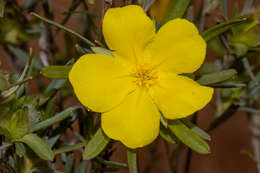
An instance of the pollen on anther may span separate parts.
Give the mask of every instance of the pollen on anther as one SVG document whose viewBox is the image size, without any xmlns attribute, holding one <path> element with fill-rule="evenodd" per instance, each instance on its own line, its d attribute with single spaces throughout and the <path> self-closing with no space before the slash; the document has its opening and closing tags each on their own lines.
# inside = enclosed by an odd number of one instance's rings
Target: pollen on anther
<svg viewBox="0 0 260 173">
<path fill-rule="evenodd" d="M 146 64 L 141 64 L 132 70 L 133 77 L 134 77 L 133 81 L 137 86 L 141 87 L 145 87 L 147 88 L 155 84 L 157 77 L 158 79 L 156 71 L 150 67 Z"/>
</svg>

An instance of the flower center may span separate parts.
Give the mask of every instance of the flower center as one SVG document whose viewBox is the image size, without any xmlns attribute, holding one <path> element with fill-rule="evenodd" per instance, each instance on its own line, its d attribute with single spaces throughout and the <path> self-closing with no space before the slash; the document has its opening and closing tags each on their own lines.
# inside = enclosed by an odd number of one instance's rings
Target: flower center
<svg viewBox="0 0 260 173">
<path fill-rule="evenodd" d="M 134 78 L 133 82 L 138 86 L 141 87 L 145 87 L 147 88 L 155 84 L 157 77 L 158 79 L 157 72 L 155 70 L 148 66 L 150 65 L 147 64 L 142 64 L 133 69 L 132 73 Z"/>
</svg>

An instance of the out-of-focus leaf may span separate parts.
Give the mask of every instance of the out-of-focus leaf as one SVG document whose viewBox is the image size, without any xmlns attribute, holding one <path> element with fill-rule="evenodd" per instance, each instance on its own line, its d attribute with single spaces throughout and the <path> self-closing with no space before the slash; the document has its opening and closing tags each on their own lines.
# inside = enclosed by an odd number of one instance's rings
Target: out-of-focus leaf
<svg viewBox="0 0 260 173">
<path fill-rule="evenodd" d="M 94 4 L 95 0 L 88 0 L 89 5 L 90 4 Z"/>
<path fill-rule="evenodd" d="M 225 47 L 224 47 L 219 38 L 216 37 L 215 39 L 210 39 L 212 40 L 208 41 L 208 45 L 210 48 L 211 49 L 220 57 L 222 57 L 226 54 L 227 54 Z"/>
<path fill-rule="evenodd" d="M 22 61 L 25 63 L 26 62 L 30 62 L 28 61 L 30 57 L 28 54 L 18 47 L 16 47 L 10 44 L 7 45 L 7 46 L 10 51 L 17 57 Z M 39 70 L 42 69 L 42 65 L 39 60 L 34 60 L 33 66 L 35 66 L 33 67 Z"/>
<path fill-rule="evenodd" d="M 250 47 L 255 47 L 260 46 L 260 36 L 259 38 L 260 32 L 260 24 L 258 24 L 256 25 L 244 33 L 240 35 L 240 37 L 238 38 L 240 42 L 244 43 L 245 44 Z"/>
<path fill-rule="evenodd" d="M 4 16 L 4 12 L 6 3 L 6 0 L 0 0 L 0 17 L 3 17 Z"/>
<path fill-rule="evenodd" d="M 62 88 L 65 84 L 67 81 L 66 79 L 56 79 L 58 80 L 53 80 L 48 86 L 45 91 L 45 93 L 47 93 L 53 90 L 57 90 Z"/>
<path fill-rule="evenodd" d="M 179 140 L 192 149 L 197 152 L 203 154 L 208 154 L 210 149 L 208 144 L 202 139 L 193 131 L 186 126 L 180 121 L 182 120 L 171 120 L 173 121 L 169 121 L 169 129 L 176 135 Z"/>
<path fill-rule="evenodd" d="M 55 97 L 54 97 L 48 101 L 44 115 L 40 118 L 43 120 L 45 120 L 54 116 L 55 114 L 55 110 L 56 106 L 55 101 Z"/>
<path fill-rule="evenodd" d="M 24 108 L 25 109 L 20 109 L 11 115 L 0 115 L 0 134 L 3 135 L 9 139 L 13 140 L 18 139 L 24 136 L 29 130 L 28 112 L 28 109 Z"/>
<path fill-rule="evenodd" d="M 5 91 L 8 87 L 8 82 L 4 74 L 0 73 L 0 94 L 4 89 Z"/>
<path fill-rule="evenodd" d="M 66 109 L 52 117 L 39 123 L 38 123 L 31 127 L 31 132 L 34 132 L 39 130 L 44 129 L 58 122 L 63 120 L 69 116 L 70 116 L 73 111 L 78 108 L 80 107 L 70 107 Z"/>
<path fill-rule="evenodd" d="M 35 5 L 39 2 L 41 1 L 39 0 L 27 0 L 21 5 L 23 6 L 21 6 L 23 10 L 25 10 Z"/>
<path fill-rule="evenodd" d="M 57 135 L 55 136 L 50 138 L 46 141 L 48 145 L 52 148 L 58 140 L 61 135 Z"/>
<path fill-rule="evenodd" d="M 207 74 L 216 72 L 216 64 L 213 62 L 204 62 L 200 68 L 198 68 L 200 69 L 196 71 L 196 75 L 201 76 Z"/>
<path fill-rule="evenodd" d="M 55 155 L 63 153 L 70 152 L 76 150 L 77 150 L 83 147 L 85 145 L 83 143 L 79 143 L 79 144 L 72 145 L 63 147 L 63 148 L 58 149 L 54 151 Z"/>
<path fill-rule="evenodd" d="M 238 109 L 246 112 L 252 113 L 256 115 L 260 115 L 260 110 L 258 109 L 256 109 L 248 107 L 241 107 Z"/>
<path fill-rule="evenodd" d="M 167 128 L 162 125 L 160 127 L 160 136 L 165 140 L 168 142 L 172 143 L 176 143 L 177 137 Z"/>
<path fill-rule="evenodd" d="M 19 142 L 15 143 L 15 150 L 17 155 L 21 157 L 25 155 L 26 152 L 25 147 L 23 143 L 17 143 Z"/>
<path fill-rule="evenodd" d="M 68 77 L 69 72 L 71 68 L 71 66 L 47 66 L 43 68 L 42 71 L 41 71 L 44 76 L 51 79 L 67 79 Z"/>
<path fill-rule="evenodd" d="M 82 47 L 77 44 L 75 46 L 77 52 L 82 56 L 82 55 L 91 53 L 93 52 L 88 49 Z"/>
<path fill-rule="evenodd" d="M 252 71 L 250 64 L 247 58 L 245 56 L 242 60 L 243 65 L 246 70 L 246 71 L 252 80 L 257 84 L 258 84 L 258 81 L 255 76 L 253 72 Z"/>
<path fill-rule="evenodd" d="M 198 83 L 202 85 L 208 85 L 217 83 L 225 81 L 233 77 L 237 74 L 236 70 L 232 69 L 227 69 L 229 70 L 226 70 L 218 72 L 208 74 L 204 75 L 197 80 Z"/>
<path fill-rule="evenodd" d="M 52 161 L 53 160 L 55 155 L 54 154 L 49 145 L 42 139 L 36 135 L 34 134 L 28 134 L 19 139 L 15 141 L 26 143 L 24 144 L 28 145 L 41 159 L 46 160 Z"/>
<path fill-rule="evenodd" d="M 82 161 L 82 163 L 81 161 L 79 165 L 74 167 L 74 169 L 73 173 L 85 173 L 86 171 L 86 169 L 88 165 L 89 161 Z"/>
<path fill-rule="evenodd" d="M 211 138 L 209 134 L 203 130 L 201 129 L 197 126 L 187 119 L 181 119 L 182 122 L 194 132 L 202 138 L 206 140 L 211 140 Z"/>
<path fill-rule="evenodd" d="M 127 149 L 127 154 L 128 162 L 129 172 L 132 173 L 138 173 L 137 168 L 137 155 L 136 150 L 132 149 Z"/>
<path fill-rule="evenodd" d="M 83 159 L 85 160 L 89 160 L 95 157 L 102 152 L 105 147 L 106 147 L 110 140 L 104 133 L 101 128 L 100 128 L 93 137 L 88 143 L 85 148 L 83 154 Z"/>
<path fill-rule="evenodd" d="M 236 19 L 225 22 L 222 23 L 214 26 L 201 33 L 201 34 L 205 41 L 209 41 L 214 38 L 220 35 L 233 27 L 234 27 L 247 21 L 247 18 L 243 18 L 241 19 Z"/>
<path fill-rule="evenodd" d="M 113 56 L 111 51 L 107 49 L 100 47 L 91 47 L 91 49 L 94 53 L 99 54 L 105 54 L 103 55 Z"/>
<path fill-rule="evenodd" d="M 64 170 L 64 173 L 71 173 L 72 171 L 73 166 L 74 162 L 74 159 L 73 154 L 69 154 L 66 158 L 66 162 Z"/>
<path fill-rule="evenodd" d="M 190 0 L 172 0 L 169 8 L 165 18 L 163 21 L 163 23 L 169 22 L 168 21 L 176 18 L 180 18 L 183 17 L 184 14 L 190 3 Z"/>
<path fill-rule="evenodd" d="M 20 85 L 24 83 L 25 77 L 27 77 L 28 73 L 31 68 L 33 56 L 32 51 L 30 51 L 30 56 L 26 58 L 28 59 L 28 60 L 26 65 L 24 69 L 22 74 L 20 76 L 17 82 L 17 84 L 6 91 L 5 91 L 2 93 L 1 94 L 4 98 L 9 96 L 16 92 L 18 89 Z M 23 53 L 18 51 L 20 50 L 17 48 L 15 48 L 11 46 L 9 46 L 9 50 L 11 47 L 11 51 L 13 49 L 14 53 L 19 55 L 19 53 Z M 26 55 L 20 55 L 22 56 L 28 56 Z"/>
<path fill-rule="evenodd" d="M 95 158 L 98 159 L 96 160 L 103 164 L 109 166 L 113 168 L 117 168 L 118 170 L 122 168 L 128 168 L 127 164 L 123 163 L 122 163 L 111 161 L 104 160 L 100 157 Z"/>
</svg>

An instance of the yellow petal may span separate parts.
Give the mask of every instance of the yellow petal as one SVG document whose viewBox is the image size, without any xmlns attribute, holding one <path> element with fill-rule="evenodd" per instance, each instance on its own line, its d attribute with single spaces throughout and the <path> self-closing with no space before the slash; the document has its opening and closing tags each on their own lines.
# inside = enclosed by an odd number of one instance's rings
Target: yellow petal
<svg viewBox="0 0 260 173">
<path fill-rule="evenodd" d="M 114 56 L 119 56 L 132 63 L 136 63 L 137 59 L 143 56 L 143 51 L 147 44 L 152 40 L 155 35 L 155 28 L 154 24 L 151 19 L 147 16 L 141 7 L 136 5 L 128 5 L 128 6 L 116 8 L 112 8 L 108 9 L 104 16 L 103 25 L 103 32 L 104 38 L 110 50 L 114 50 Z"/>
<path fill-rule="evenodd" d="M 156 20 L 158 22 L 162 22 L 162 21 L 165 17 L 167 13 L 169 6 L 171 2 L 171 0 L 156 0 L 154 4 L 151 7 L 149 11 L 150 16 Z"/>
<path fill-rule="evenodd" d="M 126 96 L 135 89 L 134 85 L 131 78 L 126 76 L 128 73 L 127 68 L 123 67 L 114 57 L 98 54 L 86 54 L 79 59 L 73 66 L 69 74 L 69 79 L 72 85 L 76 95 L 80 102 L 85 106 L 94 111 L 99 112 L 104 112 L 109 110 L 120 103 Z"/>
<path fill-rule="evenodd" d="M 182 76 L 170 73 L 160 73 L 158 80 L 158 84 L 153 86 L 150 91 L 151 96 L 158 107 L 165 117 L 169 119 L 175 119 L 182 118 L 188 116 L 201 109 L 208 104 L 212 97 L 214 91 L 213 88 L 202 86 L 197 83 L 191 79 L 187 77 Z"/>
<path fill-rule="evenodd" d="M 125 100 L 119 106 L 108 112 L 102 114 L 101 119 L 101 124 L 102 128 L 106 134 L 108 136 L 113 139 L 121 141 L 125 145 L 130 148 L 135 148 L 142 147 L 149 144 L 154 140 L 155 140 L 159 133 L 160 115 L 156 107 L 153 103 L 147 91 L 141 89 L 137 89 L 136 91 L 127 96 Z"/>
<path fill-rule="evenodd" d="M 198 69 L 202 64 L 205 58 L 206 52 L 206 44 L 202 37 L 198 33 L 198 31 L 194 24 L 184 19 L 175 19 L 170 21 L 163 26 L 161 28 L 156 35 L 154 42 L 150 45 L 148 50 L 151 54 L 153 63 L 160 64 L 159 69 L 163 71 L 169 72 L 179 73 L 177 74 L 184 73 L 191 73 Z"/>
</svg>

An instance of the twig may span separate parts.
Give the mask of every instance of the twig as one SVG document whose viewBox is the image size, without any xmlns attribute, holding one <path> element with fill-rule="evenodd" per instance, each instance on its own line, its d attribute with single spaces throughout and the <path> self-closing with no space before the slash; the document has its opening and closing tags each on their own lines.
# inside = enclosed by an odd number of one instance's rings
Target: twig
<svg viewBox="0 0 260 173">
<path fill-rule="evenodd" d="M 224 113 L 215 120 L 213 122 L 210 126 L 206 131 L 210 131 L 215 129 L 216 128 L 225 121 L 232 117 L 238 109 L 239 107 L 239 105 L 231 104 Z"/>
<path fill-rule="evenodd" d="M 68 11 L 68 12 L 70 12 L 66 14 L 66 16 L 61 23 L 61 25 L 65 25 L 70 18 L 72 13 L 69 13 L 71 12 L 73 11 L 80 5 L 81 1 L 82 0 L 75 0 L 74 2 L 73 0 L 71 6 Z M 55 35 L 59 32 L 61 28 L 57 28 L 54 35 Z"/>
<path fill-rule="evenodd" d="M 46 22 L 55 26 L 64 30 L 65 31 L 66 31 L 74 35 L 82 40 L 87 44 L 91 46 L 95 46 L 96 45 L 89 40 L 78 33 L 60 24 L 50 20 L 46 18 L 35 13 L 31 12 L 30 14 L 44 21 L 45 22 Z"/>
</svg>

